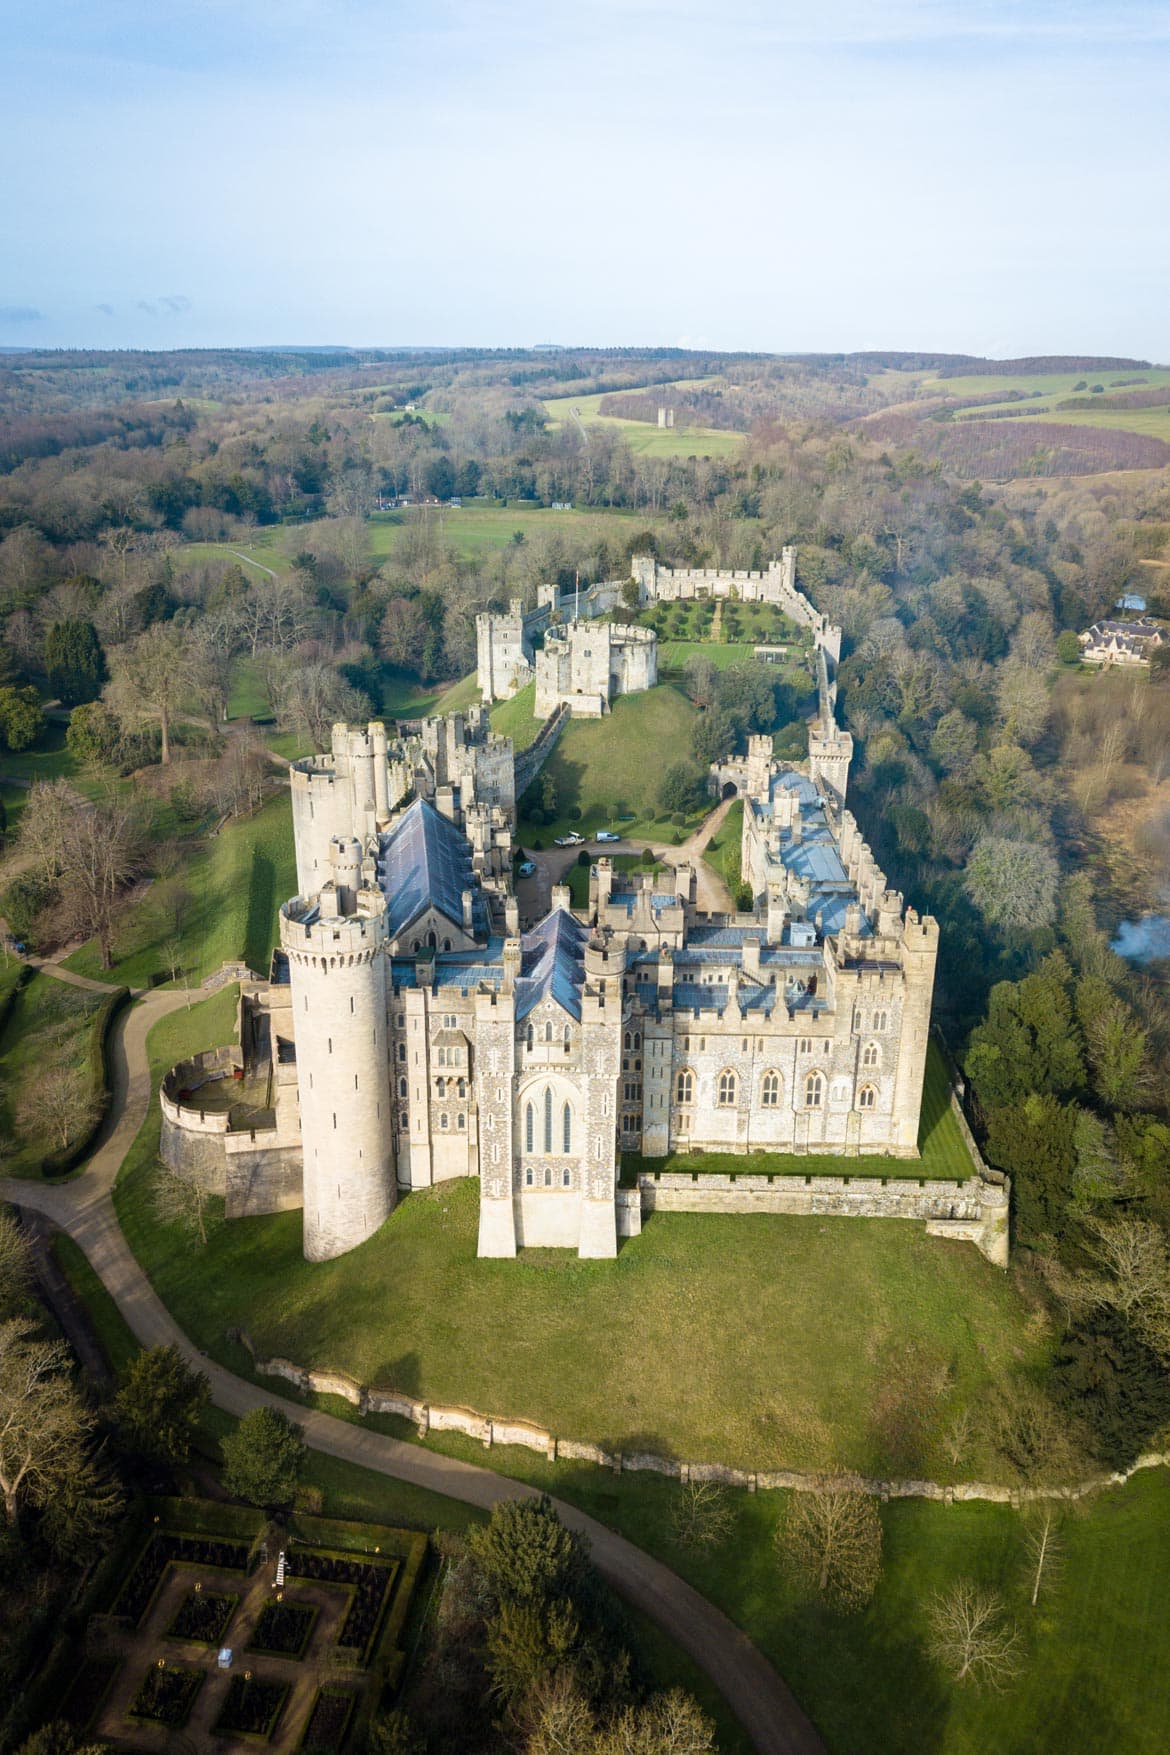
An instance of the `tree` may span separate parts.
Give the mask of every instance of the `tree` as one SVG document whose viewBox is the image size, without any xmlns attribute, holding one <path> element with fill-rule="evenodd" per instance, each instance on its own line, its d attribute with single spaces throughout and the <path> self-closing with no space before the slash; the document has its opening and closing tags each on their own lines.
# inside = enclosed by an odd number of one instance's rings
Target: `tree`
<svg viewBox="0 0 1170 1755">
<path fill-rule="evenodd" d="M 990 924 L 1003 927 L 1036 928 L 1050 925 L 1055 917 L 1059 869 L 1055 855 L 1046 847 L 1016 838 L 987 832 L 977 840 L 968 865 L 965 889 Z"/>
<path fill-rule="evenodd" d="M 13 752 L 25 750 L 35 743 L 44 730 L 45 719 L 36 690 L 32 687 L 2 686 L 0 690 L 0 747 Z"/>
<path fill-rule="evenodd" d="M 1086 1301 L 1093 1305 L 1115 1310 L 1123 1316 L 1143 1342 L 1170 1367 L 1170 1251 L 1164 1231 L 1152 1221 L 1123 1215 L 1115 1218 L 1093 1218 L 1087 1224 L 1092 1239 L 1087 1249 L 1103 1275 L 1088 1278 L 1085 1288 Z"/>
<path fill-rule="evenodd" d="M 692 1697 L 678 1687 L 664 1694 L 655 1695 L 646 1705 L 622 1707 L 590 1748 L 590 1755 L 712 1755 L 716 1748 L 715 1727 Z"/>
<path fill-rule="evenodd" d="M 57 1151 L 62 1152 L 76 1139 L 84 1135 L 98 1117 L 100 1106 L 85 1068 L 58 1064 L 42 1065 L 35 1081 L 30 1084 L 21 1098 L 18 1117 L 23 1132 L 48 1137 Z"/>
<path fill-rule="evenodd" d="M 945 1591 L 935 1593 L 928 1606 L 928 1647 L 933 1657 L 959 1682 L 970 1681 L 974 1686 L 1001 1690 L 1018 1674 L 1021 1662 L 1018 1631 L 1004 1620 L 1003 1604 L 998 1592 L 961 1578 Z"/>
<path fill-rule="evenodd" d="M 811 1490 L 792 1493 L 785 1517 L 776 1532 L 777 1548 L 798 1578 L 842 1613 L 863 1606 L 873 1594 L 881 1575 L 882 1531 L 877 1508 L 858 1475 L 818 1473 Z"/>
<path fill-rule="evenodd" d="M 1032 1581 L 1031 1606 L 1035 1609 L 1043 1584 L 1050 1586 L 1056 1582 L 1063 1564 L 1064 1550 L 1062 1527 L 1065 1514 L 1064 1505 L 1050 1501 L 1041 1501 L 1030 1510 L 1026 1527 L 1025 1544 Z"/>
<path fill-rule="evenodd" d="M 152 623 L 141 635 L 111 653 L 112 679 L 108 689 L 108 701 L 124 722 L 133 720 L 157 722 L 160 728 L 162 765 L 170 764 L 170 733 L 175 714 L 192 690 L 195 678 L 195 656 L 190 637 L 184 628 L 172 621 Z"/>
<path fill-rule="evenodd" d="M 210 1402 L 210 1386 L 206 1375 L 191 1370 L 174 1344 L 142 1350 L 129 1364 L 115 1399 L 115 1411 L 119 1422 L 133 1446 L 148 1455 L 170 1463 L 183 1463 L 189 1455 L 203 1412 Z"/>
<path fill-rule="evenodd" d="M 123 726 L 117 716 L 106 703 L 96 700 L 74 707 L 66 734 L 66 747 L 76 759 L 86 765 L 96 767 L 114 767 L 120 759 L 124 740 Z"/>
<path fill-rule="evenodd" d="M 581 1590 L 589 1569 L 586 1539 L 569 1530 L 559 1520 L 547 1495 L 497 1501 L 488 1524 L 469 1529 L 466 1546 L 492 1594 L 501 1600 L 551 1600 L 557 1597 L 572 1597 Z"/>
<path fill-rule="evenodd" d="M 343 679 L 333 665 L 321 659 L 300 662 L 292 658 L 275 659 L 267 668 L 267 683 L 274 711 L 282 729 L 298 731 L 319 751 L 328 745 L 333 723 L 341 720 L 358 721 L 369 716 L 370 704 L 367 697 Z"/>
<path fill-rule="evenodd" d="M 177 1226 L 191 1242 L 202 1248 L 207 1244 L 207 1216 L 211 1195 L 202 1177 L 194 1170 L 166 1165 L 160 1162 L 156 1170 L 152 1193 L 152 1206 L 155 1218 L 164 1224 Z"/>
<path fill-rule="evenodd" d="M 689 813 L 701 807 L 706 797 L 706 778 L 702 771 L 692 763 L 678 761 L 666 769 L 658 790 L 658 801 L 664 811 Z"/>
<path fill-rule="evenodd" d="M 672 1529 L 677 1540 L 683 1547 L 701 1549 L 716 1546 L 726 1539 L 734 1521 L 734 1514 L 726 1490 L 716 1482 L 692 1478 L 682 1483 L 671 1514 Z"/>
<path fill-rule="evenodd" d="M 0 1208 L 0 1317 L 5 1317 L 16 1313 L 28 1291 L 30 1272 L 30 1264 L 28 1242 L 15 1216 Z"/>
<path fill-rule="evenodd" d="M 695 704 L 704 709 L 711 707 L 716 700 L 719 680 L 718 668 L 710 657 L 702 653 L 694 653 L 687 659 L 684 672 L 686 690 L 689 697 Z"/>
<path fill-rule="evenodd" d="M 54 623 L 45 638 L 45 666 L 49 687 L 66 707 L 74 707 L 96 701 L 108 677 L 105 655 L 95 627 L 90 620 L 68 620 Z"/>
<path fill-rule="evenodd" d="M 147 810 L 136 801 L 113 795 L 100 803 L 75 811 L 69 831 L 62 843 L 60 857 L 60 887 L 68 915 L 73 928 L 98 940 L 103 970 L 112 967 L 114 919 L 123 890 L 141 871 L 150 828 Z"/>
<path fill-rule="evenodd" d="M 20 1745 L 16 1755 L 108 1755 L 108 1745 L 86 1741 L 78 1737 L 73 1727 L 59 1719 L 42 1727 Z"/>
<path fill-rule="evenodd" d="M 268 1509 L 288 1505 L 294 1495 L 305 1452 L 305 1446 L 298 1431 L 281 1410 L 265 1405 L 252 1410 L 242 1418 L 235 1432 L 224 1438 L 221 1445 L 225 1463 L 224 1479 L 230 1493 Z"/>
<path fill-rule="evenodd" d="M 1066 664 L 1078 663 L 1080 659 L 1080 644 L 1078 636 L 1074 630 L 1066 629 L 1059 634 L 1056 641 L 1056 654 L 1061 663 Z"/>
<path fill-rule="evenodd" d="M 735 742 L 736 732 L 731 719 L 716 706 L 697 717 L 692 728 L 692 750 L 695 760 L 705 767 L 730 755 Z"/>
<path fill-rule="evenodd" d="M 18 1525 L 23 1501 L 43 1505 L 81 1463 L 91 1421 L 69 1379 L 69 1351 L 62 1343 L 42 1340 L 31 1321 L 19 1317 L 0 1323 L 0 1492 L 3 1496 L 6 1521 L 11 1529 Z"/>
</svg>

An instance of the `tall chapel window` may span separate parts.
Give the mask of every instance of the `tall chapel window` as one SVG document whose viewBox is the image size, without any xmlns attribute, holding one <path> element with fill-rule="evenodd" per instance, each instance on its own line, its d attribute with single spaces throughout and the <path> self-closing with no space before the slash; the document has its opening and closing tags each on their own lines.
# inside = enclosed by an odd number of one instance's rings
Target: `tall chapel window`
<svg viewBox="0 0 1170 1755">
<path fill-rule="evenodd" d="M 563 1150 L 566 1155 L 570 1153 L 572 1148 L 571 1142 L 572 1130 L 572 1113 L 570 1103 L 564 1102 L 562 1119 L 563 1129 Z"/>
<path fill-rule="evenodd" d="M 552 1094 L 551 1089 L 546 1087 L 544 1094 L 544 1151 L 546 1155 L 551 1155 L 553 1149 L 552 1138 Z"/>
</svg>

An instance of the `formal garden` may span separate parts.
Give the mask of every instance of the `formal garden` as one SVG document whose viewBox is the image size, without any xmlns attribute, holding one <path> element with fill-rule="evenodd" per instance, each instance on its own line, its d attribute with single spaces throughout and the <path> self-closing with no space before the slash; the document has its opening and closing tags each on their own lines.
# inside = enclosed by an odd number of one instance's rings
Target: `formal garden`
<svg viewBox="0 0 1170 1755">
<path fill-rule="evenodd" d="M 51 1659 L 42 1687 L 60 1681 L 62 1715 L 79 1736 L 110 1740 L 124 1747 L 153 1747 L 156 1732 L 185 1733 L 199 1747 L 214 1742 L 225 1752 L 260 1742 L 275 1751 L 312 1748 L 322 1754 L 341 1749 L 374 1712 L 390 1704 L 404 1672 L 406 1634 L 426 1561 L 428 1537 L 418 1531 L 302 1515 L 274 1525 L 258 1510 L 196 1499 L 142 1501 L 119 1550 L 104 1561 L 82 1606 L 81 1648 L 64 1638 Z"/>
</svg>

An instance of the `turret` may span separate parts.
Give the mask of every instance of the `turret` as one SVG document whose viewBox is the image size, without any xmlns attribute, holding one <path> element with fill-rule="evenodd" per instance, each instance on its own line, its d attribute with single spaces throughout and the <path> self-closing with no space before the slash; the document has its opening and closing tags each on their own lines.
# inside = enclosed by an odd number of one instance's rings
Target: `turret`
<svg viewBox="0 0 1170 1755">
<path fill-rule="evenodd" d="M 347 885 L 342 881 L 316 897 L 292 899 L 280 912 L 281 945 L 288 959 L 296 1049 L 303 1157 L 304 1255 L 311 1261 L 327 1260 L 356 1246 L 374 1233 L 393 1209 L 395 1194 L 387 1040 L 385 901 L 379 890 L 351 889 L 352 912 L 344 912 Z M 343 877 L 353 876 L 353 842 L 341 847 Z"/>
</svg>

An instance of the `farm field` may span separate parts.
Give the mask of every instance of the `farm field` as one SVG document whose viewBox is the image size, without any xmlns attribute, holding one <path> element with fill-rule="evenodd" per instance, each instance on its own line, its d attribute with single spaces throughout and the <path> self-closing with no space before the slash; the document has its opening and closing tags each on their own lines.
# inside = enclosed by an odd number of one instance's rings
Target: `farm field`
<svg viewBox="0 0 1170 1755">
<path fill-rule="evenodd" d="M 1102 384 L 1106 395 L 1124 391 L 1170 386 L 1170 369 L 1151 368 L 1147 369 L 1030 374 L 1008 376 L 976 374 L 942 378 L 926 374 L 918 379 L 920 391 L 930 394 L 945 394 L 960 397 L 979 395 L 1007 397 L 1012 390 L 1028 396 L 1038 391 L 1042 398 L 1060 398 L 1089 393 L 1075 389 L 1078 384 Z M 1123 386 L 1118 380 L 1135 380 Z"/>
<path fill-rule="evenodd" d="M 1100 373 L 1022 375 L 1016 379 L 990 376 L 921 380 L 921 390 L 928 394 L 947 394 L 956 396 L 995 395 L 998 399 L 984 407 L 957 411 L 954 418 L 960 422 L 976 421 L 997 414 L 1022 421 L 1044 419 L 1070 425 L 1113 429 L 1170 440 L 1170 407 L 1121 410 L 1086 408 L 1063 411 L 1056 405 L 1074 395 L 1091 401 L 1087 390 L 1076 390 L 1077 384 L 1103 384 L 1105 397 L 1131 389 L 1142 390 L 1165 387 L 1170 405 L 1170 370 L 1152 368 L 1147 371 Z M 1028 399 L 1021 402 L 1005 399 L 1013 388 Z M 1119 385 L 1122 378 L 1142 381 Z"/>
</svg>

